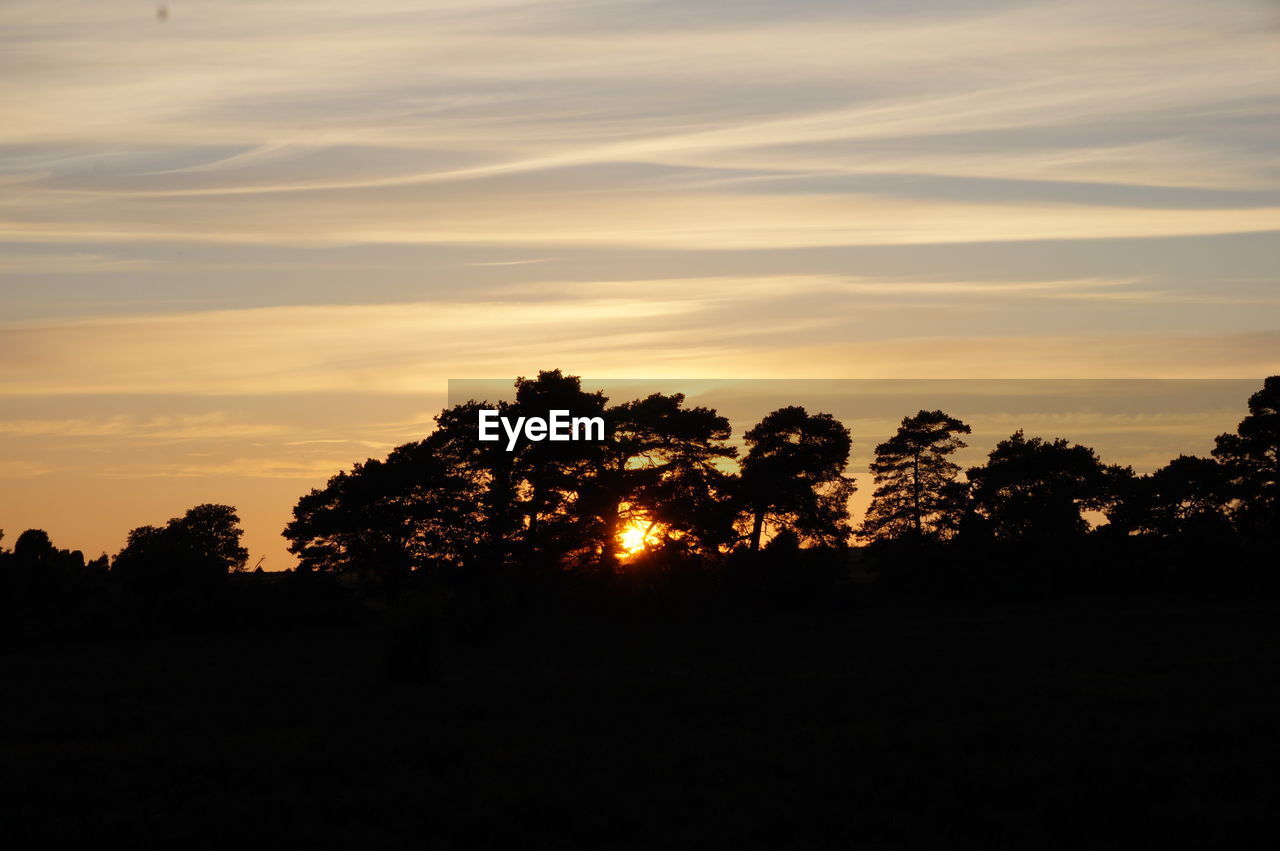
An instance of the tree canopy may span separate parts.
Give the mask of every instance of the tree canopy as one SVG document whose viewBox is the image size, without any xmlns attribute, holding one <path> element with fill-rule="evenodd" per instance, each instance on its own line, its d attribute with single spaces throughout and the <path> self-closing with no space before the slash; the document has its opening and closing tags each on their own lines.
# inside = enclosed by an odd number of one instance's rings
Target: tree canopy
<svg viewBox="0 0 1280 851">
<path fill-rule="evenodd" d="M 445 451 L 448 434 L 396 447 L 385 460 L 370 459 L 332 477 L 324 488 L 314 489 L 299 500 L 284 534 L 304 570 L 348 570 L 382 580 L 397 589 L 411 571 L 436 566 L 461 566 L 482 536 L 477 521 L 478 482 Z"/>
<path fill-rule="evenodd" d="M 1049 440 L 1038 437 L 1029 438 L 1020 430 L 996 445 L 984 466 L 971 468 L 967 474 L 972 487 L 972 505 L 997 538 L 1010 541 L 1052 543 L 1079 537 L 1090 529 L 1082 511 L 1103 509 L 1108 493 L 1106 472 L 1095 451 L 1079 444 L 1071 444 L 1064 438 Z"/>
<path fill-rule="evenodd" d="M 922 410 L 913 416 L 905 417 L 894 436 L 876 447 L 871 469 L 877 487 L 859 533 L 870 540 L 889 540 L 910 537 L 918 540 L 943 538 L 955 532 L 963 506 L 961 490 L 956 486 L 961 467 L 950 460 L 950 456 L 967 445 L 958 435 L 972 432 L 968 425 L 938 410 L 928 411 Z"/>
<path fill-rule="evenodd" d="M 1225 467 L 1232 514 L 1243 531 L 1252 536 L 1274 539 L 1280 528 L 1280 375 L 1266 378 L 1263 388 L 1251 396 L 1248 402 L 1249 414 L 1239 423 L 1236 432 L 1219 435 L 1212 455 Z"/>
<path fill-rule="evenodd" d="M 607 560 L 616 561 L 620 536 L 627 527 L 638 529 L 645 539 L 654 534 L 663 545 L 701 553 L 715 553 L 732 542 L 732 474 L 720 465 L 737 457 L 737 449 L 727 443 L 731 433 L 728 419 L 705 407 L 686 408 L 684 394 L 653 394 L 643 399 L 625 402 L 607 409 L 612 437 L 598 471 L 597 491 L 605 516 L 603 547 Z"/>
<path fill-rule="evenodd" d="M 146 526 L 136 528 L 129 533 L 126 545 L 113 560 L 111 571 L 134 586 L 157 589 L 208 584 L 226 577 L 228 573 L 244 569 L 249 553 L 240 543 L 242 534 L 235 508 L 227 505 L 201 504 L 188 510 L 183 516 L 172 518 L 162 527 Z"/>
<path fill-rule="evenodd" d="M 763 532 L 789 529 L 803 541 L 827 545 L 844 545 L 851 532 L 848 521 L 848 501 L 856 489 L 853 478 L 844 475 L 853 442 L 849 430 L 828 413 L 809 414 L 802 406 L 788 406 L 772 412 L 743 436 L 749 448 L 742 464 L 740 502 L 749 527 L 748 540 L 751 551 L 759 550 Z"/>
</svg>

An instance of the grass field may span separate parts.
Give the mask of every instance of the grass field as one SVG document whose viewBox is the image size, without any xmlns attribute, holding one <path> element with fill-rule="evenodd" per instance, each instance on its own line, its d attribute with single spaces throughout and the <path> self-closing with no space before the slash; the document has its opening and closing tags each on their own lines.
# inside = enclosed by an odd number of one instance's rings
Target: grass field
<svg viewBox="0 0 1280 851">
<path fill-rule="evenodd" d="M 1237 599 L 1212 603 L 1121 604 L 959 613 L 896 610 L 554 627 L 517 633 L 482 646 L 446 645 L 440 675 L 426 686 L 390 686 L 379 677 L 380 630 L 207 634 L 22 648 L 0 657 L 4 695 L 4 770 L 11 778 L 5 834 L 23 844 L 158 843 L 180 848 L 233 847 L 245 842 L 417 848 L 910 847 L 1053 848 L 1274 847 L 1280 791 L 1280 604 Z"/>
</svg>

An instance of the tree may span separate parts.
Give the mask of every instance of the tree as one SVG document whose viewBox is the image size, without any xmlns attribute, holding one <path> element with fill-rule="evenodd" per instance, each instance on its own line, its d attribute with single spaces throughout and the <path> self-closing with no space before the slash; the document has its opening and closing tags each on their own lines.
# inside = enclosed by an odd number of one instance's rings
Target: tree
<svg viewBox="0 0 1280 851">
<path fill-rule="evenodd" d="M 62 595 L 81 578 L 85 565 L 82 552 L 58 549 L 52 542 L 47 532 L 41 529 L 29 529 L 18 535 L 11 553 L 0 553 L 4 565 L 5 583 L 10 593 L 19 598 L 52 599 Z"/>
<path fill-rule="evenodd" d="M 598 559 L 606 519 L 598 503 L 594 479 L 603 463 L 604 447 L 599 441 L 529 440 L 523 432 L 509 449 L 505 435 L 500 441 L 479 441 L 479 412 L 494 409 L 504 421 L 515 422 L 522 418 L 549 418 L 551 411 L 568 411 L 575 417 L 604 417 L 607 400 L 603 393 L 582 391 L 580 378 L 556 370 L 539 372 L 537 378 L 517 378 L 515 401 L 493 403 L 471 400 L 443 411 L 437 418 L 437 430 L 429 437 L 437 452 L 468 477 L 476 488 L 475 505 L 481 526 L 477 540 L 480 563 L 495 567 L 511 564 L 549 568 Z"/>
<path fill-rule="evenodd" d="M 508 402 L 489 403 L 471 400 L 442 411 L 436 418 L 437 427 L 429 439 L 435 456 L 450 467 L 453 473 L 462 477 L 475 500 L 476 544 L 472 559 L 476 566 L 497 568 L 512 562 L 523 547 L 525 524 L 520 498 L 521 487 L 516 470 L 516 453 L 507 451 L 503 442 L 479 441 L 478 414 L 483 409 L 497 410 L 501 417 L 515 418 L 514 406 Z"/>
<path fill-rule="evenodd" d="M 241 544 L 242 531 L 239 527 L 240 520 L 233 505 L 203 504 L 190 509 L 180 518 L 170 520 L 168 526 L 184 544 L 192 555 L 202 561 L 208 571 L 219 575 L 243 570 L 247 564 L 248 552 Z"/>
<path fill-rule="evenodd" d="M 843 545 L 849 537 L 848 500 L 856 489 L 853 479 L 844 475 L 852 445 L 850 431 L 828 413 L 809 414 L 803 407 L 791 406 L 773 411 L 743 436 L 749 448 L 742 465 L 739 493 L 742 510 L 749 524 L 748 541 L 751 552 L 759 551 L 764 530 L 790 529 L 802 540 L 823 545 Z"/>
<path fill-rule="evenodd" d="M 437 428 L 424 440 L 399 447 L 383 462 L 371 459 L 331 478 L 326 487 L 301 498 L 284 533 L 305 568 L 352 570 L 378 576 L 397 587 L 409 573 L 433 567 L 500 568 L 508 564 L 554 566 L 596 557 L 602 519 L 587 498 L 604 449 L 598 441 L 533 441 L 522 434 L 509 449 L 506 441 L 479 440 L 479 411 L 494 408 L 506 420 L 535 417 L 548 418 L 552 410 L 568 410 L 575 416 L 604 416 L 604 394 L 583 392 L 579 379 L 556 370 L 540 372 L 536 379 L 517 378 L 515 401 L 493 404 L 472 400 L 444 410 L 436 418 Z"/>
<path fill-rule="evenodd" d="M 181 517 L 171 518 L 164 527 L 142 526 L 130 532 L 125 546 L 112 562 L 112 572 L 136 587 L 151 589 L 202 586 L 224 579 L 229 573 L 242 570 L 248 560 L 248 552 L 241 544 L 240 520 L 232 505 L 202 504 L 190 509 Z"/>
<path fill-rule="evenodd" d="M 930 411 L 921 410 L 916 415 L 904 418 L 895 435 L 877 446 L 871 469 L 877 487 L 860 531 L 863 536 L 875 540 L 943 538 L 955 530 L 962 506 L 958 500 L 955 482 L 961 468 L 948 457 L 967 445 L 957 435 L 971 433 L 970 426 L 938 410 Z"/>
<path fill-rule="evenodd" d="M 28 529 L 19 535 L 15 542 L 13 554 L 16 560 L 35 564 L 49 559 L 57 552 L 47 532 L 41 529 Z"/>
<path fill-rule="evenodd" d="M 304 570 L 348 571 L 380 581 L 390 596 L 398 594 L 410 572 L 436 567 L 460 566 L 480 539 L 476 482 L 463 471 L 455 468 L 446 454 L 435 451 L 438 440 L 429 439 L 396 447 L 385 460 L 370 459 L 332 477 L 323 489 L 314 489 L 300 499 L 283 534 Z"/>
<path fill-rule="evenodd" d="M 706 554 L 717 552 L 732 540 L 733 507 L 728 494 L 733 477 L 719 465 L 736 457 L 737 449 L 726 444 L 732 432 L 728 419 L 705 407 L 686 408 L 684 394 L 655 394 L 614 406 L 605 412 L 612 440 L 605 445 L 602 461 L 593 477 L 588 499 L 596 503 L 603 521 L 602 560 L 611 569 L 619 556 L 619 536 L 627 526 L 642 526 L 648 536 L 658 535 L 662 546 L 675 546 L 687 552 Z"/>
<path fill-rule="evenodd" d="M 527 564 L 543 570 L 592 562 L 598 558 L 599 541 L 604 537 L 603 519 L 582 502 L 583 491 L 593 471 L 599 468 L 605 447 L 597 441 L 535 441 L 522 437 L 516 444 L 512 470 L 519 492 L 518 503 L 524 526 L 523 555 Z M 509 415 L 549 419 L 552 410 L 570 411 L 574 417 L 603 417 L 608 399 L 599 391 L 589 393 L 582 390 L 579 376 L 564 375 L 559 369 L 539 372 L 536 379 L 520 377 L 515 382 L 516 398 Z"/>
<path fill-rule="evenodd" d="M 1107 473 L 1093 449 L 1080 445 L 1070 445 L 1066 439 L 1047 440 L 1037 437 L 1027 439 L 1020 430 L 993 448 L 984 466 L 971 468 L 968 473 L 974 510 L 985 519 L 996 537 L 1007 541 L 1055 543 L 1083 535 L 1090 528 L 1082 513 L 1085 509 L 1104 509 L 1109 493 Z"/>
<path fill-rule="evenodd" d="M 1227 503 L 1228 477 L 1225 467 L 1212 459 L 1181 455 L 1149 475 L 1132 477 L 1120 491 L 1120 497 L 1108 513 L 1109 522 L 1126 532 L 1135 532 L 1163 538 L 1178 538 L 1188 536 L 1219 536 L 1231 531 L 1226 512 Z"/>
<path fill-rule="evenodd" d="M 1228 494 L 1232 502 L 1232 514 L 1240 530 L 1249 537 L 1272 538 L 1280 527 L 1280 376 L 1271 376 L 1265 380 L 1263 388 L 1251 396 L 1248 402 L 1249 414 L 1239 423 L 1236 432 L 1220 435 L 1212 454 L 1224 467 L 1228 478 Z"/>
</svg>

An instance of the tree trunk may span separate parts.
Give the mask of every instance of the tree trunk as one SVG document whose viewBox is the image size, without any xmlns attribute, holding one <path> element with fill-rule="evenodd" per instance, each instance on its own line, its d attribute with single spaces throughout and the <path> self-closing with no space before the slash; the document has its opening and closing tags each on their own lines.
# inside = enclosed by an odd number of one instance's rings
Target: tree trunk
<svg viewBox="0 0 1280 851">
<path fill-rule="evenodd" d="M 759 551 L 765 511 L 757 511 L 754 516 L 753 525 L 750 541 L 750 551 L 754 553 Z"/>
<path fill-rule="evenodd" d="M 606 573 L 615 573 L 619 564 L 618 554 L 620 527 L 620 518 L 621 502 L 617 502 L 611 506 L 607 531 L 603 547 L 602 560 Z"/>
<path fill-rule="evenodd" d="M 920 463 L 919 454 L 913 455 L 913 499 L 912 508 L 915 531 L 917 540 L 922 539 L 923 535 L 921 503 L 921 488 L 919 464 Z"/>
</svg>

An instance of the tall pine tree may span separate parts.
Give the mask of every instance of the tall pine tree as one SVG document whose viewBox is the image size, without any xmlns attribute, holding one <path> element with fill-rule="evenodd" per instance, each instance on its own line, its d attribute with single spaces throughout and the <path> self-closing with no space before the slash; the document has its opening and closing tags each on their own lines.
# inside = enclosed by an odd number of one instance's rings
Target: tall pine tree
<svg viewBox="0 0 1280 851">
<path fill-rule="evenodd" d="M 960 467 L 948 458 L 967 445 L 957 436 L 972 431 L 967 424 L 938 410 L 930 411 L 921 410 L 916 415 L 904 418 L 896 434 L 876 447 L 871 469 L 876 487 L 870 507 L 859 531 L 862 536 L 874 540 L 890 540 L 908 538 L 919 540 L 947 537 L 955 528 L 961 509 L 956 480 Z"/>
</svg>

